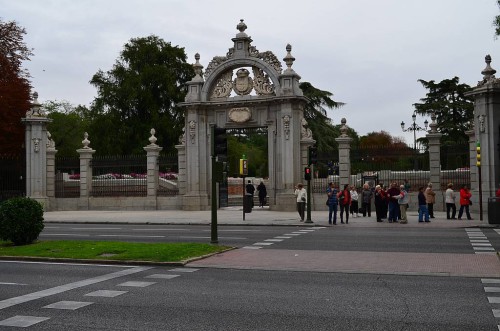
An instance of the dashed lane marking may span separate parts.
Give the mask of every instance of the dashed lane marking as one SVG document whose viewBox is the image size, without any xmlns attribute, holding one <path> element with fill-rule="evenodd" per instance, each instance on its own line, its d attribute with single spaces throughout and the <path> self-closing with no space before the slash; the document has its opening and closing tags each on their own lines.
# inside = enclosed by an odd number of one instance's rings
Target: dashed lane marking
<svg viewBox="0 0 500 331">
<path fill-rule="evenodd" d="M 20 296 L 7 299 L 0 301 L 0 310 L 6 308 L 19 304 L 50 296 L 61 293 L 78 288 L 84 287 L 90 285 L 125 276 L 145 271 L 151 269 L 151 267 L 136 267 L 129 269 L 123 270 L 92 278 L 87 279 L 80 281 L 59 286 Z"/>
<path fill-rule="evenodd" d="M 195 272 L 199 270 L 198 268 L 176 268 L 168 270 L 170 272 L 177 272 L 188 273 Z"/>
<path fill-rule="evenodd" d="M 49 317 L 44 317 L 26 316 L 18 315 L 13 317 L 0 321 L 0 326 L 21 327 L 29 327 L 33 325 L 41 322 L 50 319 Z"/>
<path fill-rule="evenodd" d="M 117 286 L 130 287 L 146 287 L 155 284 L 155 282 L 151 282 L 133 281 L 129 281 L 122 283 L 117 285 Z"/>
<path fill-rule="evenodd" d="M 93 302 L 89 302 L 69 301 L 60 301 L 43 307 L 41 308 L 55 309 L 72 310 L 76 310 L 89 305 L 93 304 Z"/>
<path fill-rule="evenodd" d="M 96 297 L 116 297 L 123 294 L 128 293 L 128 291 L 123 291 L 105 290 L 99 290 L 85 294 L 85 296 Z"/>
<path fill-rule="evenodd" d="M 181 275 L 167 274 L 154 274 L 150 275 L 145 277 L 145 278 L 162 279 L 172 279 L 180 276 Z"/>
</svg>

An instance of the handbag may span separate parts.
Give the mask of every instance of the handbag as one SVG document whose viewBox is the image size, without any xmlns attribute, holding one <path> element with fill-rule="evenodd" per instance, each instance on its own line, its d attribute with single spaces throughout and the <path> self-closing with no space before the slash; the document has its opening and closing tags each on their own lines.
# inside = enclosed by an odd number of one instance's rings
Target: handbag
<svg viewBox="0 0 500 331">
<path fill-rule="evenodd" d="M 329 199 L 326 200 L 326 205 L 329 206 Z"/>
<path fill-rule="evenodd" d="M 468 204 L 471 205 L 472 205 L 472 201 L 470 199 Z"/>
</svg>

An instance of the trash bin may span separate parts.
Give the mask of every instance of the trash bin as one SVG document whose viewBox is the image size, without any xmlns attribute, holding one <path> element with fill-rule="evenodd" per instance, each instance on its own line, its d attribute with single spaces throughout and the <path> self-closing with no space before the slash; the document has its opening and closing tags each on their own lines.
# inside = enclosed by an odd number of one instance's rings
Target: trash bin
<svg viewBox="0 0 500 331">
<path fill-rule="evenodd" d="M 253 205 L 253 195 L 251 194 L 247 194 L 244 196 L 243 205 L 244 213 L 251 213 Z"/>
<path fill-rule="evenodd" d="M 500 224 L 500 198 L 495 197 L 491 197 L 489 198 L 488 199 L 488 223 L 491 224 Z"/>
</svg>

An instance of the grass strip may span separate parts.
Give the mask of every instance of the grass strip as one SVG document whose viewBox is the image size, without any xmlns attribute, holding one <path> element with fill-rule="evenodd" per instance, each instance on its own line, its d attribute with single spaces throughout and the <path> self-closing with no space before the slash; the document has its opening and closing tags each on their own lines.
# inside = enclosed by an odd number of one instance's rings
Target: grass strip
<svg viewBox="0 0 500 331">
<path fill-rule="evenodd" d="M 38 241 L 30 245 L 18 246 L 14 246 L 12 243 L 0 241 L 0 256 L 32 257 L 83 259 L 116 260 L 127 261 L 175 262 L 178 262 L 189 259 L 223 251 L 231 247 L 197 243 L 140 243 L 118 242 L 88 241 Z"/>
</svg>

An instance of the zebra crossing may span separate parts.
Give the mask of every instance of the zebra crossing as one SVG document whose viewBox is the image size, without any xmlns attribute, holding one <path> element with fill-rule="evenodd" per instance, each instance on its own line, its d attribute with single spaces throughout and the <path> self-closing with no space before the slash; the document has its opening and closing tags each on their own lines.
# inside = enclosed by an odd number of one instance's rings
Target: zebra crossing
<svg viewBox="0 0 500 331">
<path fill-rule="evenodd" d="M 127 293 L 134 288 L 142 288 L 154 285 L 158 283 L 153 281 L 131 280 L 115 285 L 121 290 L 109 289 L 103 289 L 90 292 L 83 295 L 82 301 L 57 301 L 39 308 L 44 309 L 48 309 L 69 310 L 74 311 L 94 304 L 94 302 L 85 300 L 94 297 L 114 298 Z M 0 309 L 6 308 L 16 304 L 33 300 L 64 292 L 65 291 L 97 283 L 119 277 L 126 276 L 152 269 L 148 267 L 134 267 L 124 272 L 114 273 L 84 281 L 79 284 L 76 283 L 68 284 L 23 296 L 0 301 Z M 26 328 L 41 323 L 50 319 L 50 317 L 40 316 L 34 316 L 16 315 L 0 321 L 0 327 L 5 326 L 15 328 Z M 170 280 L 181 276 L 182 273 L 190 273 L 200 270 L 195 268 L 176 268 L 168 270 L 164 273 L 147 275 L 143 277 L 149 280 L 154 279 L 159 280 Z M 42 309 L 40 315 L 44 315 Z"/>
<path fill-rule="evenodd" d="M 469 238 L 471 244 L 474 250 L 475 254 L 496 254 L 495 249 L 491 243 L 483 232 L 481 228 L 465 228 L 466 231 Z"/>
<path fill-rule="evenodd" d="M 301 236 L 301 235 L 317 231 L 318 230 L 324 229 L 327 227 L 311 227 L 299 230 L 288 233 L 268 239 L 266 239 L 260 242 L 257 242 L 250 246 L 245 246 L 241 248 L 244 249 L 249 249 L 254 250 L 273 245 L 274 243 L 278 243 L 283 241 L 287 239 L 291 239 L 295 237 Z"/>
</svg>

